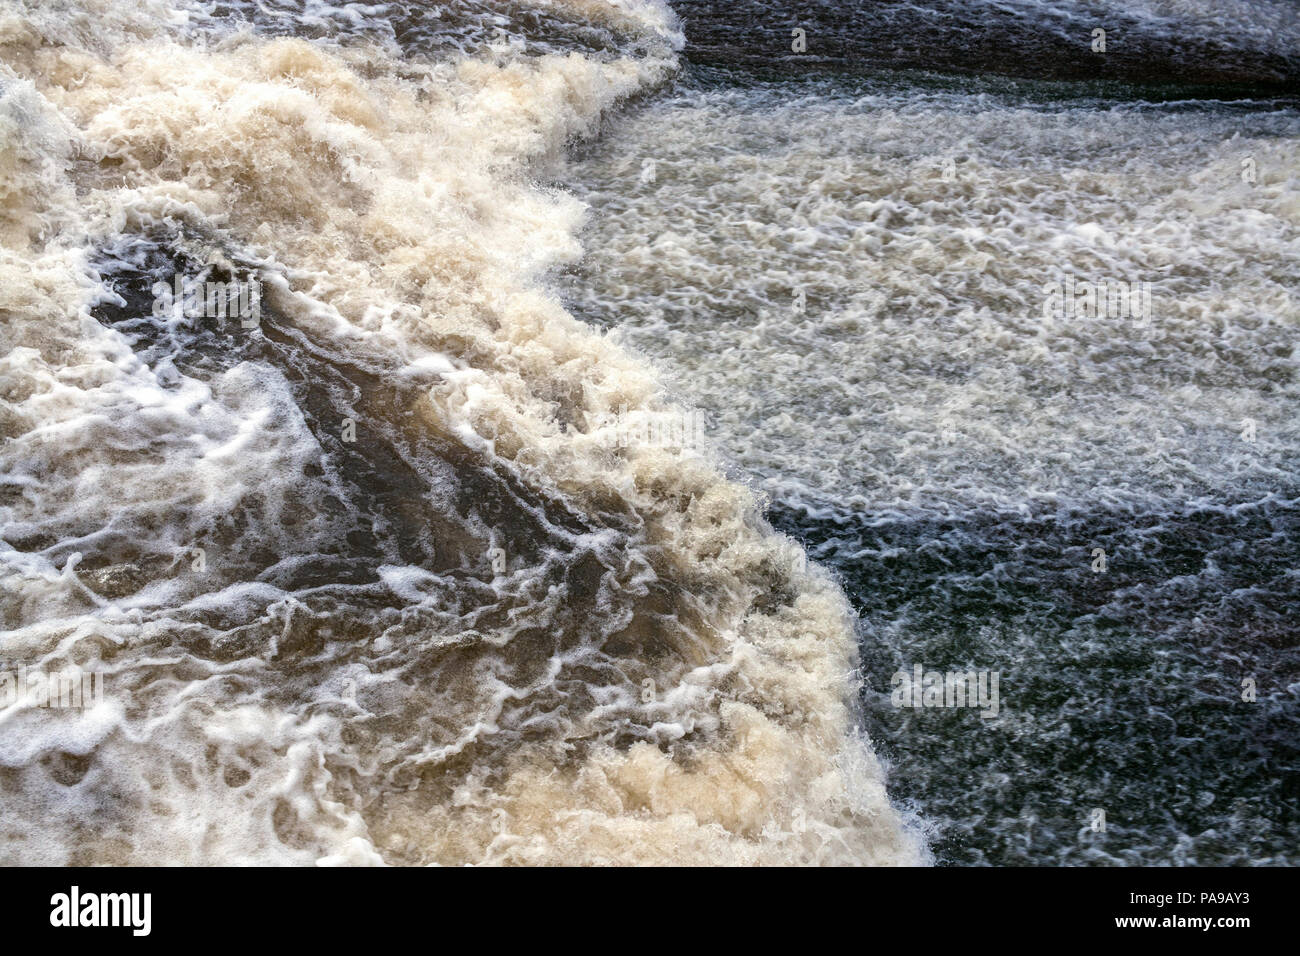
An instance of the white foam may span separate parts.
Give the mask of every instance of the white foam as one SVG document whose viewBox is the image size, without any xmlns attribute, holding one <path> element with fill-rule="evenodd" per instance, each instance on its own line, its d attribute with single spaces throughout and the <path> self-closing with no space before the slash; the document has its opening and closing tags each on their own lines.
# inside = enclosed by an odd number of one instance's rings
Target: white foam
<svg viewBox="0 0 1300 956">
<path fill-rule="evenodd" d="M 8 715 L 5 750 L 6 860 L 30 863 L 270 863 L 915 862 L 924 854 L 885 799 L 880 770 L 850 734 L 854 643 L 843 596 L 826 580 L 805 574 L 757 517 L 757 502 L 704 457 L 657 446 L 616 453 L 581 427 L 622 407 L 660 414 L 669 404 L 650 367 L 567 314 L 542 285 L 549 270 L 578 258 L 582 203 L 535 183 L 626 99 L 671 77 L 681 34 L 662 3 L 551 3 L 558 15 L 640 34 L 635 44 L 589 57 L 560 42 L 541 51 L 403 52 L 381 34 L 356 31 L 361 8 L 310 5 L 343 31 L 320 43 L 233 29 L 202 8 L 92 0 L 78 11 L 18 3 L 2 25 L 10 126 L 0 185 L 23 201 L 5 206 L 3 406 L 3 606 L 6 660 L 110 666 L 106 711 Z M 96 284 L 93 270 L 142 270 L 150 248 L 205 263 L 213 253 L 256 271 L 264 285 L 265 328 L 221 332 L 181 323 L 106 328 L 91 311 L 128 298 Z M 421 508 L 436 512 L 429 570 L 383 561 L 378 583 L 280 586 L 305 568 L 360 559 L 349 535 L 383 537 Z M 377 500 L 374 527 L 346 524 L 376 448 L 425 482 L 419 499 Z M 797 840 L 773 837 L 796 811 L 815 824 Z M 515 547 L 502 574 L 480 552 L 489 542 Z M 355 415 L 356 448 L 334 443 L 345 411 Z M 642 679 L 654 679 L 663 694 L 643 703 Z"/>
</svg>

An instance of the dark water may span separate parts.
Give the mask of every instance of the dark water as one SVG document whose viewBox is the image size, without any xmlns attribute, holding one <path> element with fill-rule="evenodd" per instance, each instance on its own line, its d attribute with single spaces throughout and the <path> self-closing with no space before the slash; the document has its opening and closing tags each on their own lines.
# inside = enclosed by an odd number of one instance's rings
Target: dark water
<svg viewBox="0 0 1300 956">
<path fill-rule="evenodd" d="M 1272 47 L 1265 31 L 1252 35 L 1241 29 L 1241 20 L 1215 21 L 1212 5 L 1206 4 L 1207 21 L 1191 29 L 1178 18 L 1138 13 L 1139 6 L 1094 2 L 1055 4 L 1026 0 L 995 3 L 984 0 L 828 0 L 776 4 L 753 0 L 680 0 L 672 5 L 685 22 L 692 64 L 801 73 L 810 67 L 867 74 L 884 69 L 915 69 L 942 73 L 1052 80 L 1097 80 L 1156 86 L 1198 86 L 1226 96 L 1265 96 L 1297 91 L 1300 69 L 1294 49 Z M 797 54 L 792 48 L 794 28 L 805 30 L 806 50 Z M 1094 29 L 1105 30 L 1106 51 L 1093 52 Z M 1287 16 L 1286 6 L 1267 11 L 1274 16 Z"/>
<path fill-rule="evenodd" d="M 941 831 L 934 849 L 942 862 L 957 864 L 1199 863 L 1217 865 L 1287 862 L 1300 822 L 1300 717 L 1291 683 L 1300 670 L 1295 624 L 1300 608 L 1300 503 L 1293 490 L 1258 502 L 1206 502 L 1176 511 L 952 515 L 877 519 L 851 514 L 817 516 L 777 503 L 769 513 L 774 525 L 805 542 L 814 558 L 839 573 L 862 618 L 867 725 L 883 753 L 894 761 L 892 795 L 913 802 Z M 993 669 L 1001 673 L 1002 716 L 986 721 L 971 710 L 895 709 L 889 704 L 890 676 L 915 661 L 937 670 Z M 1107 833 L 1090 831 L 1092 809 L 1106 809 Z M 1105 572 L 1092 571 L 1093 547 L 1109 555 Z M 1244 678 L 1255 681 L 1257 701 L 1242 701 Z"/>
<path fill-rule="evenodd" d="M 594 59 L 622 53 L 636 55 L 646 51 L 636 38 L 622 35 L 607 26 L 564 15 L 564 11 L 517 2 L 483 2 L 479 0 L 449 4 L 432 4 L 411 0 L 398 0 L 369 4 L 347 3 L 313 3 L 308 0 L 220 0 L 206 10 L 212 24 L 239 23 L 267 36 L 293 36 L 318 41 L 349 43 L 364 41 L 389 46 L 397 55 L 424 58 L 482 52 L 494 43 L 510 43 L 516 51 L 530 54 L 575 52 Z"/>
<path fill-rule="evenodd" d="M 890 362 L 859 361 L 787 309 L 790 289 L 808 281 L 807 315 L 852 313 L 870 279 L 856 280 L 844 244 L 854 231 L 852 202 L 870 176 L 839 171 L 930 162 L 958 144 L 997 128 L 970 180 L 992 171 L 1007 184 L 979 184 L 988 220 L 942 193 L 920 194 L 928 205 L 882 187 L 869 198 L 906 209 L 888 239 L 908 236 L 917 221 L 950 216 L 952 230 L 1036 221 L 1042 203 L 1019 198 L 1024 181 L 1061 195 L 1048 214 L 1059 232 L 1092 218 L 1103 201 L 1121 208 L 1110 227 L 1124 235 L 1148 204 L 1174 194 L 1229 135 L 1294 144 L 1300 56 L 1293 37 L 1268 30 L 1269 17 L 1295 18 L 1294 4 L 1185 5 L 1181 18 L 1099 4 L 876 2 L 773 4 L 679 0 L 688 40 L 676 98 L 619 126 L 582 156 L 574 178 L 595 211 L 589 258 L 564 287 L 577 314 L 623 333 L 665 367 L 690 399 L 710 408 L 738 472 L 772 495 L 767 518 L 839 579 L 860 617 L 864 726 L 891 766 L 890 794 L 930 824 L 938 862 L 955 865 L 1291 864 L 1300 827 L 1300 506 L 1294 449 L 1281 445 L 1271 466 L 1233 476 L 1213 463 L 1207 437 L 1162 393 L 1174 383 L 1224 388 L 1295 416 L 1294 311 L 1280 310 L 1271 344 L 1244 348 L 1223 330 L 1052 342 L 1053 350 L 1097 375 L 1061 377 L 1032 366 L 1011 368 L 968 428 L 1004 414 L 1024 394 L 1101 421 L 1114 397 L 1150 406 L 1153 430 L 1180 430 L 1196 461 L 1174 480 L 1132 440 L 1107 437 L 1061 466 L 1066 494 L 1045 494 L 1022 476 L 1043 467 L 1032 446 L 974 448 L 969 472 L 916 466 L 916 442 L 874 422 L 937 393 L 936 376 L 959 389 L 993 364 L 1014 361 L 944 325 L 964 303 L 993 313 L 1001 330 L 1016 324 L 1018 287 L 974 288 L 982 277 L 920 276 L 941 306 L 889 305 L 890 333 L 864 333 L 884 317 L 865 313 L 846 335 Z M 999 672 L 1002 712 L 986 721 L 973 709 L 898 709 L 891 704 L 891 676 L 922 661 L 926 670 Z M 1103 185 L 1125 157 L 1155 149 L 1125 116 L 1148 114 L 1204 157 L 1151 182 L 1135 207 Z M 1043 110 L 1055 122 L 1114 132 L 1072 143 L 1044 141 L 1042 129 L 999 127 L 998 111 Z M 1234 283 L 1230 252 L 1209 270 L 1192 250 L 1173 270 L 1206 291 Z M 927 102 L 963 98 L 950 142 L 930 125 Z M 884 489 L 893 470 L 924 486 L 927 501 L 892 498 Z M 1021 283 L 1039 285 L 1045 272 L 1009 251 L 1002 264 Z M 634 186 L 627 177 L 647 155 L 659 156 L 659 182 Z M 826 471 L 866 477 L 810 489 L 818 455 Z M 906 143 L 890 123 L 913 108 L 922 131 Z M 808 239 L 815 201 L 830 207 L 819 244 Z M 827 429 L 853 439 L 862 429 L 863 443 L 802 445 Z M 1295 257 L 1281 254 L 1276 279 L 1294 290 Z M 666 232 L 665 264 L 639 255 Z M 808 371 L 828 354 L 846 356 L 843 369 Z M 1107 29 L 1107 53 L 1090 51 L 1092 27 Z M 793 27 L 807 30 L 807 53 L 790 51 Z M 1062 255 L 1060 268 L 1083 273 L 1091 264 Z M 777 438 L 770 424 L 785 414 L 795 423 Z M 1206 366 L 1196 354 L 1209 348 L 1227 361 Z M 1252 301 L 1260 290 L 1242 279 L 1237 296 Z M 1094 499 L 1081 475 L 1101 469 Z M 838 428 L 856 409 L 870 425 Z M 700 129 L 734 123 L 699 143 Z M 1105 549 L 1106 568 L 1094 571 L 1095 548 Z M 876 253 L 888 278 L 891 246 Z M 1091 826 L 1096 809 L 1105 811 L 1105 832 Z M 1149 269 L 1155 249 L 1134 256 Z"/>
</svg>

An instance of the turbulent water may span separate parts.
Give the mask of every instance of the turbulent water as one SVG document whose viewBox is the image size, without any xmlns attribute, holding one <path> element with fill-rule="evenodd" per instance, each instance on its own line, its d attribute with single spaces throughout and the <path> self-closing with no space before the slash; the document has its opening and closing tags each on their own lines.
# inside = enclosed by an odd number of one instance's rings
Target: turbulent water
<svg viewBox="0 0 1300 956">
<path fill-rule="evenodd" d="M 574 141 L 596 135 L 612 109 L 663 86 L 678 68 L 681 33 L 670 10 L 656 4 L 294 4 L 37 3 L 0 12 L 3 161 L 3 652 L 7 668 L 103 673 L 103 699 L 76 710 L 18 694 L 0 713 L 1 858 L 24 863 L 618 863 L 911 862 L 926 853 L 886 800 L 881 770 L 854 718 L 852 612 L 837 586 L 764 522 L 752 491 L 725 478 L 707 450 L 619 441 L 611 414 L 667 415 L 667 397 L 651 368 L 566 312 L 542 278 L 578 257 L 582 204 L 542 180 Z M 154 306 L 176 280 L 260 283 L 260 321 L 198 318 Z"/>
<path fill-rule="evenodd" d="M 1300 423 L 1300 111 L 1300 25 L 1295 4 L 828 3 L 763 15 L 757 5 L 682 2 L 691 66 L 674 91 L 624 117 L 571 168 L 573 189 L 592 206 L 585 261 L 562 282 L 570 307 L 662 366 L 682 398 L 709 410 L 710 432 L 737 473 L 768 496 L 768 517 L 838 576 L 860 616 L 866 729 L 891 764 L 890 795 L 921 812 L 940 863 L 1242 864 L 1295 862 L 1300 833 Z M 895 707 L 892 676 L 921 664 L 926 671 L 1000 673 L 1000 710 L 989 719 L 972 710 Z M 1095 283 L 1149 283 L 1147 314 L 1070 314 L 1045 306 L 1045 287 L 1070 277 Z M 794 26 L 805 27 L 807 60 L 789 52 Z M 1090 50 L 1092 28 L 1109 28 L 1105 55 Z"/>
<path fill-rule="evenodd" d="M 0 699 L 0 862 L 52 864 L 549 864 L 1282 863 L 1294 861 L 1300 779 L 1298 288 L 1300 281 L 1300 26 L 1285 0 L 805 4 L 636 0 L 352 4 L 319 0 L 0 0 L 0 672 L 102 674 L 103 696 L 73 708 L 19 693 Z M 913 666 L 1001 674 L 999 714 L 893 707 L 890 675 Z M 1149 283 L 1149 316 L 1046 316 L 1043 287 L 1065 278 Z M 210 283 L 256 288 L 254 315 L 192 315 L 161 300 Z"/>
</svg>

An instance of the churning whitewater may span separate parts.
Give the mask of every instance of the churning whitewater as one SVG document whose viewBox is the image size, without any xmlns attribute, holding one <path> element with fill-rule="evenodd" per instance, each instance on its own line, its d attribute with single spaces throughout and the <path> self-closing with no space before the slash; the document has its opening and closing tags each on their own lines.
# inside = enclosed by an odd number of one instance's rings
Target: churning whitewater
<svg viewBox="0 0 1300 956">
<path fill-rule="evenodd" d="M 729 478 L 707 444 L 620 440 L 620 423 L 681 417 L 651 366 L 564 310 L 546 276 L 578 259 L 586 207 L 570 193 L 548 185 L 571 144 L 596 135 L 612 113 L 673 78 L 683 40 L 675 15 L 660 2 L 386 3 L 5 0 L 0 7 L 0 337 L 1 670 L 96 674 L 103 692 L 72 708 L 27 690 L 0 701 L 0 862 L 29 864 L 916 863 L 929 858 L 921 837 L 886 797 L 883 772 L 856 718 L 857 658 L 852 610 L 837 584 L 764 521 L 756 493 Z M 216 287 L 218 311 L 189 308 Z"/>
<path fill-rule="evenodd" d="M 766 516 L 838 577 L 860 619 L 863 725 L 890 768 L 890 797 L 924 819 L 936 863 L 978 865 L 1283 865 L 1295 862 L 1300 818 L 1300 375 L 1300 22 L 1289 0 L 799 0 L 673 0 L 685 27 L 687 68 L 671 90 L 613 118 L 605 135 L 576 149 L 565 182 L 591 207 L 581 263 L 561 275 L 569 308 L 655 362 L 682 400 L 707 409 L 717 451 L 768 499 Z M 914 674 L 987 676 L 989 705 L 970 708 L 909 703 Z"/>
</svg>

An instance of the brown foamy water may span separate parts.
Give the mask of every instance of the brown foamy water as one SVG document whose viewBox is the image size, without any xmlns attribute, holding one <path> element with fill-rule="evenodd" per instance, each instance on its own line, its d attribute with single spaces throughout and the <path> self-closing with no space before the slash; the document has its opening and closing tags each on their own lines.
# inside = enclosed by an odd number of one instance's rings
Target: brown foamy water
<svg viewBox="0 0 1300 956">
<path fill-rule="evenodd" d="M 680 416 L 649 365 L 566 313 L 544 281 L 548 271 L 577 259 L 584 206 L 540 182 L 574 140 L 594 135 L 609 112 L 672 77 L 681 41 L 673 15 L 657 3 L 510 5 L 504 37 L 488 6 L 454 4 L 438 25 L 412 5 L 368 24 L 311 4 L 295 29 L 245 29 L 206 8 L 99 0 L 78 5 L 8 2 L 0 11 L 0 335 L 2 668 L 102 672 L 103 698 L 69 709 L 31 696 L 0 700 L 0 861 L 49 864 L 914 863 L 926 853 L 886 797 L 881 768 L 852 718 L 856 659 L 851 612 L 837 585 L 763 521 L 753 492 L 726 478 L 710 450 L 619 438 L 616 415 Z M 251 323 L 156 305 L 178 274 L 188 282 L 257 284 L 260 312 Z"/>
</svg>

